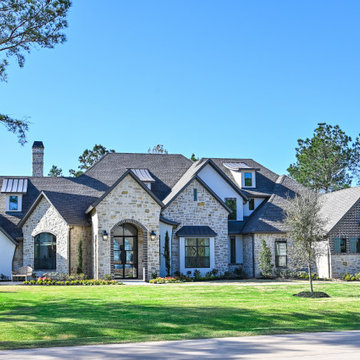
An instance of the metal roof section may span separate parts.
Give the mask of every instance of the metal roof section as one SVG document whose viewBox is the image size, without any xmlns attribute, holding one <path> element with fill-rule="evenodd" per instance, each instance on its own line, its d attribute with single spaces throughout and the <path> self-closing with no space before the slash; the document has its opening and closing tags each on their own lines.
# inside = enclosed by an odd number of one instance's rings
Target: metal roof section
<svg viewBox="0 0 360 360">
<path fill-rule="evenodd" d="M 210 237 L 216 237 L 217 233 L 212 230 L 209 226 L 182 226 L 175 234 L 179 237 L 205 237 L 203 236 Z"/>
<path fill-rule="evenodd" d="M 16 178 L 6 178 L 8 179 L 4 179 L 2 184 L 1 191 L 3 193 L 25 193 L 27 192 L 28 184 L 28 179 Z"/>
<path fill-rule="evenodd" d="M 141 181 L 146 182 L 155 182 L 155 180 L 151 175 L 148 169 L 131 169 L 131 170 Z"/>
<path fill-rule="evenodd" d="M 251 167 L 246 164 L 242 162 L 225 162 L 224 161 L 223 166 L 232 171 L 249 170 L 254 170 L 258 171 L 261 169 L 257 168 Z"/>
</svg>

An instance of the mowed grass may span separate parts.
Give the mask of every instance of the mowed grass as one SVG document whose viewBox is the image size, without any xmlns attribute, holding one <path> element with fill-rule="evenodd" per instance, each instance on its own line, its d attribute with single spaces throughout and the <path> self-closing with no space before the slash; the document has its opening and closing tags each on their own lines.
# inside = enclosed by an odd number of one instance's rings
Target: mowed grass
<svg viewBox="0 0 360 360">
<path fill-rule="evenodd" d="M 267 334 L 360 329 L 360 283 L 324 283 L 315 287 L 317 291 L 326 291 L 332 298 L 314 299 L 297 298 L 292 295 L 308 288 L 307 284 L 285 285 L 268 285 L 246 286 L 235 283 L 230 285 L 198 284 L 176 284 L 149 286 L 52 287 L 22 286 L 0 286 L 0 349 L 72 345 L 200 338 Z"/>
</svg>

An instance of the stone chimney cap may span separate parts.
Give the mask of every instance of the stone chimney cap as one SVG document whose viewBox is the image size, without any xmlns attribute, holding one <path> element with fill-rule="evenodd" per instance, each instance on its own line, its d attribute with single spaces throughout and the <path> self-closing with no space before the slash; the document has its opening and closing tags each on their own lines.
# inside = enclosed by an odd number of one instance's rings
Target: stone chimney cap
<svg viewBox="0 0 360 360">
<path fill-rule="evenodd" d="M 32 144 L 32 148 L 44 148 L 43 142 L 41 141 L 34 141 L 33 146 Z"/>
</svg>

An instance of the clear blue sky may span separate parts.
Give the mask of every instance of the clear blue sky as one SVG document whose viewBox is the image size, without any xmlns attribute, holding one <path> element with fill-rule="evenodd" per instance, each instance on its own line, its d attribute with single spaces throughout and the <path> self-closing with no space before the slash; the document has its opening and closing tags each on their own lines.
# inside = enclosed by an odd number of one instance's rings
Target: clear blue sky
<svg viewBox="0 0 360 360">
<path fill-rule="evenodd" d="M 52 50 L 44 49 L 34 50 L 27 58 L 23 70 L 14 65 L 9 68 L 8 84 L 0 83 L 0 111 L 16 117 L 30 116 L 31 125 L 28 144 L 21 148 L 13 135 L 0 128 L 2 150 L 0 173 L 6 175 L 29 175 L 31 171 L 31 145 L 34 140 L 42 140 L 45 145 L 45 172 L 55 163 L 66 171 L 77 166 L 77 159 L 84 149 L 99 143 L 120 152 L 147 152 L 148 147 L 161 143 L 172 153 L 182 153 L 188 156 L 193 152 L 198 156 L 227 157 L 250 157 L 279 173 L 285 173 L 289 164 L 294 161 L 296 139 L 311 136 L 318 121 L 338 124 L 353 137 L 360 132 L 360 68 L 360 1 L 309 1 L 173 0 L 130 0 L 75 0 L 69 16 L 68 41 Z"/>
</svg>

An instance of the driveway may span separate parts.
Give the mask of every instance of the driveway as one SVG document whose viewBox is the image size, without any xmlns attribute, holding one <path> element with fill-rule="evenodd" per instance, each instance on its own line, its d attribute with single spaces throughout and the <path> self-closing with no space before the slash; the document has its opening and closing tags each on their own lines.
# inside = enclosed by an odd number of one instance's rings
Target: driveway
<svg viewBox="0 0 360 360">
<path fill-rule="evenodd" d="M 82 359 L 86 360 L 99 359 L 122 359 L 126 360 L 167 359 L 177 360 L 198 359 L 257 359 L 261 360 L 272 359 L 278 359 L 305 360 L 309 359 L 324 360 L 333 360 L 337 359 L 356 360 L 360 359 L 360 331 L 349 331 L 345 332 L 309 333 L 285 335 L 224 338 L 178 341 L 137 343 L 68 347 L 5 351 L 0 351 L 0 359 L 13 360 L 37 360 Z"/>
</svg>

